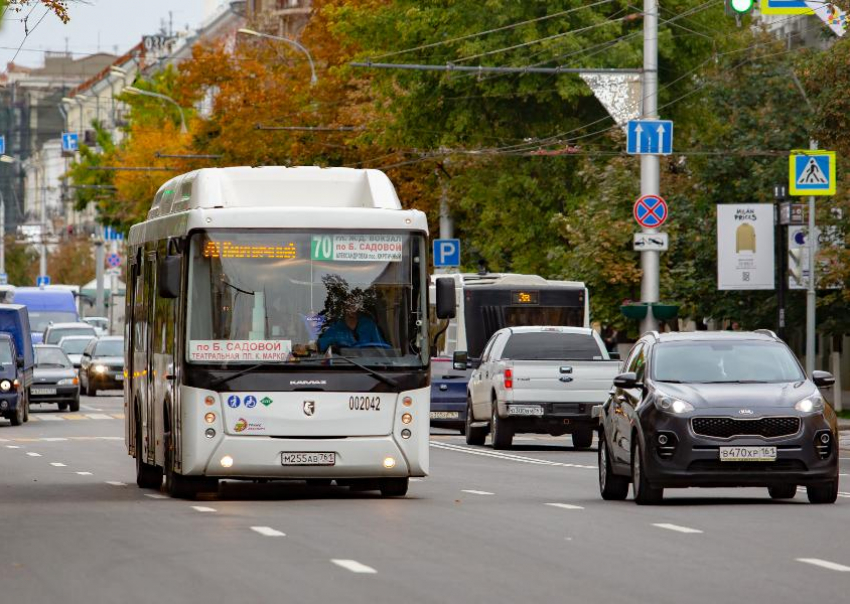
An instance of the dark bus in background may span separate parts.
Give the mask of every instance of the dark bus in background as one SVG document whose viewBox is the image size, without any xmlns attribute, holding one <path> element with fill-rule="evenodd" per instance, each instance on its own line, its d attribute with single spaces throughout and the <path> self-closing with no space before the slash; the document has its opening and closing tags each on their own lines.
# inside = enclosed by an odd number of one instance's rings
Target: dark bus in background
<svg viewBox="0 0 850 604">
<path fill-rule="evenodd" d="M 457 313 L 447 324 L 436 320 L 432 301 L 430 317 L 432 334 L 444 329 L 436 343 L 436 352 L 432 357 L 431 425 L 437 427 L 456 428 L 462 431 L 465 423 L 467 385 L 472 368 L 458 369 L 453 367 L 454 352 L 465 352 L 471 365 L 476 364 L 481 357 L 487 342 L 494 332 L 505 327 L 539 325 L 589 327 L 589 297 L 585 284 L 580 282 L 548 280 L 536 275 L 486 273 L 482 274 L 432 274 L 432 288 L 436 278 L 445 277 L 454 279 L 456 287 Z"/>
</svg>

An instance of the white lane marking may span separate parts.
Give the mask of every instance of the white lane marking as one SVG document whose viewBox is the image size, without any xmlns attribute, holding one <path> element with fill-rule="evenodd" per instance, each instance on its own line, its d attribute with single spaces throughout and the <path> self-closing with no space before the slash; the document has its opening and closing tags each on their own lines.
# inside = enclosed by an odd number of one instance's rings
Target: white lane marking
<svg viewBox="0 0 850 604">
<path fill-rule="evenodd" d="M 45 442 L 59 442 L 66 441 L 69 439 L 62 437 L 45 437 L 45 438 L 38 439 Z"/>
<path fill-rule="evenodd" d="M 796 558 L 797 561 L 817 566 L 831 570 L 841 572 L 850 572 L 850 567 L 821 559 L 811 558 Z"/>
<path fill-rule="evenodd" d="M 375 569 L 365 565 L 355 560 L 345 559 L 331 559 L 331 562 L 354 573 L 365 574 L 374 574 L 378 572 Z"/>
<path fill-rule="evenodd" d="M 104 410 L 100 408 L 96 408 L 88 405 L 81 404 L 81 408 L 88 411 L 102 411 Z"/>
<path fill-rule="evenodd" d="M 66 464 L 59 462 L 51 462 L 50 465 L 56 467 L 67 467 Z"/>
<path fill-rule="evenodd" d="M 37 419 L 40 421 L 65 421 L 65 418 L 56 415 L 44 414 L 39 414 L 37 415 L 33 415 L 31 419 Z"/>
<path fill-rule="evenodd" d="M 262 535 L 272 537 L 282 537 L 286 534 L 267 526 L 252 526 L 250 529 Z"/>
<path fill-rule="evenodd" d="M 110 420 L 115 419 L 110 416 L 105 414 L 91 413 L 86 415 L 86 417 L 87 417 L 94 420 Z"/>
<path fill-rule="evenodd" d="M 217 510 L 213 508 L 204 506 L 192 506 L 192 507 L 195 511 L 208 513 L 211 512 L 216 512 Z"/>
<path fill-rule="evenodd" d="M 462 492 L 477 495 L 483 495 L 487 496 L 494 495 L 494 493 L 492 492 L 478 490 L 466 489 L 462 489 Z"/>
<path fill-rule="evenodd" d="M 518 462 L 540 465 L 597 470 L 597 466 L 557 462 L 544 459 L 535 458 L 478 449 L 441 442 L 431 442 L 430 446 L 437 448 L 469 454 L 477 455 Z"/>
<path fill-rule="evenodd" d="M 422 482 L 422 479 L 420 478 L 409 478 L 410 482 Z"/>
<path fill-rule="evenodd" d="M 574 510 L 581 510 L 585 507 L 571 504 L 559 503 L 546 503 L 545 505 L 559 508 L 563 509 Z"/>
<path fill-rule="evenodd" d="M 118 481 L 105 481 L 105 483 L 114 486 L 127 486 L 127 483 L 122 482 Z"/>
<path fill-rule="evenodd" d="M 163 495 L 159 494 L 145 494 L 146 497 L 153 499 L 166 499 L 167 497 Z"/>
<path fill-rule="evenodd" d="M 82 476 L 91 476 L 92 474 L 91 472 L 85 471 L 79 471 L 75 473 Z"/>
<path fill-rule="evenodd" d="M 41 455 L 40 453 L 34 452 L 28 452 L 26 453 L 28 456 L 35 457 L 40 457 Z"/>
<path fill-rule="evenodd" d="M 6 448 L 13 449 L 19 449 L 20 447 L 21 446 L 13 445 L 6 445 Z"/>
<path fill-rule="evenodd" d="M 654 523 L 653 526 L 673 531 L 689 534 L 699 534 L 704 532 L 701 530 L 691 528 L 672 524 L 662 523 Z"/>
</svg>

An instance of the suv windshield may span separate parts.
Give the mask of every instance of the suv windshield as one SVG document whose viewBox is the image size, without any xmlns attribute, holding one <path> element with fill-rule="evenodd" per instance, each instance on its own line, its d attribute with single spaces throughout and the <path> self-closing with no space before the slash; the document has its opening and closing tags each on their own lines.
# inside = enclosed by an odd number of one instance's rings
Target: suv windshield
<svg viewBox="0 0 850 604">
<path fill-rule="evenodd" d="M 72 328 L 59 328 L 50 330 L 45 341 L 46 344 L 56 344 L 64 337 L 82 335 L 89 335 L 93 337 L 96 335 L 92 327 L 84 327 Z"/>
<path fill-rule="evenodd" d="M 655 346 L 652 367 L 653 378 L 659 381 L 691 383 L 792 382 L 804 380 L 805 376 L 787 346 L 778 342 L 756 341 L 717 341 L 659 343 Z"/>
<path fill-rule="evenodd" d="M 245 363 L 292 364 L 314 363 L 338 355 L 357 358 L 357 363 L 376 366 L 420 367 L 428 362 L 424 237 L 406 233 L 329 231 L 311 232 L 253 231 L 203 232 L 192 237 L 190 254 L 187 358 L 190 362 L 228 365 Z"/>
<path fill-rule="evenodd" d="M 50 347 L 50 348 L 35 346 L 35 359 L 36 365 L 45 366 L 52 366 L 71 367 L 72 365 L 69 359 L 61 349 Z"/>
<path fill-rule="evenodd" d="M 102 340 L 97 343 L 94 353 L 94 356 L 98 357 L 117 356 L 124 356 L 124 346 L 123 339 L 117 339 L 115 340 Z"/>
<path fill-rule="evenodd" d="M 60 343 L 62 350 L 67 354 L 81 354 L 89 343 L 92 338 L 74 338 L 70 339 L 66 339 Z"/>
<path fill-rule="evenodd" d="M 72 322 L 77 320 L 76 314 L 72 312 L 46 311 L 30 311 L 29 316 L 32 332 L 41 333 L 46 330 L 51 323 Z"/>
<path fill-rule="evenodd" d="M 604 358 L 599 346 L 594 338 L 589 335 L 553 331 L 551 332 L 525 333 L 516 333 L 511 335 L 502 354 L 503 358 L 518 360 L 598 360 Z"/>
</svg>

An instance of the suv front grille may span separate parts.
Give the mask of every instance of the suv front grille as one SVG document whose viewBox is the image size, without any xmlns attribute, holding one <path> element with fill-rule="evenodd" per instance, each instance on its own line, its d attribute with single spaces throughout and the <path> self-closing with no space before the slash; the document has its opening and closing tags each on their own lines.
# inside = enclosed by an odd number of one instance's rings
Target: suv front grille
<svg viewBox="0 0 850 604">
<path fill-rule="evenodd" d="M 742 419 L 714 417 L 698 417 L 691 420 L 694 433 L 700 436 L 728 439 L 734 437 L 758 436 L 768 438 L 774 438 L 793 435 L 800 430 L 801 420 L 797 417 L 766 417 L 754 419 Z"/>
</svg>

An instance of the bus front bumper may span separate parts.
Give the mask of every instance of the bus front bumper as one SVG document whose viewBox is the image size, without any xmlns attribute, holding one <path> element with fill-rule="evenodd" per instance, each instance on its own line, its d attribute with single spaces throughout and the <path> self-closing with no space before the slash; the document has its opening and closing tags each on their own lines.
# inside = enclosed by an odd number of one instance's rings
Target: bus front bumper
<svg viewBox="0 0 850 604">
<path fill-rule="evenodd" d="M 183 468 L 183 474 L 203 474 L 210 477 L 223 478 L 259 478 L 282 479 L 326 478 L 379 478 L 425 476 L 422 472 L 414 473 L 403 452 L 392 436 L 315 439 L 280 438 L 260 436 L 236 436 L 224 435 L 220 440 L 204 467 L 192 472 L 192 468 Z M 290 464 L 294 453 L 321 453 L 322 465 L 310 463 L 316 459 L 305 460 L 310 465 L 283 465 L 285 454 Z M 329 453 L 333 454 L 333 460 L 328 460 Z"/>
</svg>

